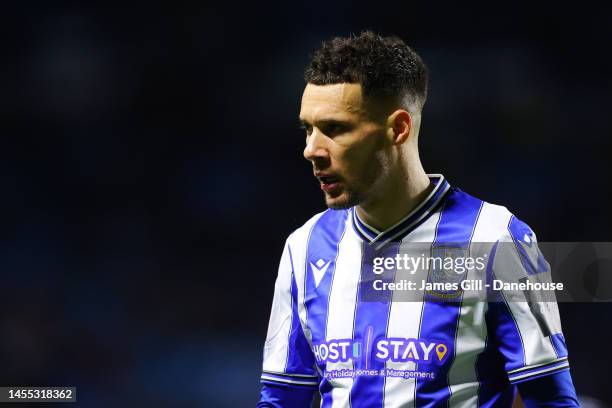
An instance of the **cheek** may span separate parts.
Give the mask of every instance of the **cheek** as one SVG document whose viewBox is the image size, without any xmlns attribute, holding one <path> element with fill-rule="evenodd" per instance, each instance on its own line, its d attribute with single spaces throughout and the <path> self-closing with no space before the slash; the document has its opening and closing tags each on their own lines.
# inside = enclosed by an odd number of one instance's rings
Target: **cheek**
<svg viewBox="0 0 612 408">
<path fill-rule="evenodd" d="M 375 146 L 363 146 L 363 149 L 354 149 L 347 151 L 344 158 L 346 165 L 347 176 L 352 179 L 358 184 L 371 184 L 377 180 L 388 166 L 386 157 L 383 151 Z"/>
<path fill-rule="evenodd" d="M 367 167 L 367 172 L 364 176 L 364 178 L 368 183 L 370 185 L 375 184 L 379 180 L 384 177 L 389 167 L 387 158 L 383 151 L 379 150 L 374 152 L 370 157 L 365 167 Z"/>
</svg>

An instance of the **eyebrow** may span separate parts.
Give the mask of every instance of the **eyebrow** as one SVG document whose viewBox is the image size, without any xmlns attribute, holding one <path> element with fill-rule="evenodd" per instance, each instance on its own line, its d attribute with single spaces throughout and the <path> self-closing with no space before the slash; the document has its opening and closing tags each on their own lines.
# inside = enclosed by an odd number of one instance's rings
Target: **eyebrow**
<svg viewBox="0 0 612 408">
<path fill-rule="evenodd" d="M 321 120 L 315 121 L 319 126 L 324 125 L 346 125 L 351 124 L 351 122 L 347 120 L 335 119 L 323 119 Z M 310 125 L 310 123 L 306 120 L 300 119 L 299 121 L 299 125 L 302 126 L 306 125 Z"/>
</svg>

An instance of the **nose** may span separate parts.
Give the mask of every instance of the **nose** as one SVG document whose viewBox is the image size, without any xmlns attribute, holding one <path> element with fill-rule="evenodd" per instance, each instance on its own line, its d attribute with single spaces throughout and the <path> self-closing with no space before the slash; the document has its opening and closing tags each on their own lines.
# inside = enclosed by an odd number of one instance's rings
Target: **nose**
<svg viewBox="0 0 612 408">
<path fill-rule="evenodd" d="M 305 159 L 312 162 L 320 161 L 329 159 L 329 154 L 325 144 L 325 136 L 316 129 L 314 129 L 310 136 L 307 137 L 306 146 L 303 153 Z"/>
</svg>

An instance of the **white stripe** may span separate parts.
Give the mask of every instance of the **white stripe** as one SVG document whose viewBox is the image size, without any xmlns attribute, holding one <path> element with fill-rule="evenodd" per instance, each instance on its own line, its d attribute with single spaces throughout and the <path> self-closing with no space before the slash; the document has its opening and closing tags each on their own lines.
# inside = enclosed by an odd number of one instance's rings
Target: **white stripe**
<svg viewBox="0 0 612 408">
<path fill-rule="evenodd" d="M 450 392 L 449 407 L 472 407 L 478 405 L 479 378 L 477 378 L 476 365 L 478 356 L 484 349 L 486 345 L 487 329 L 484 318 L 487 308 L 485 299 L 486 291 L 474 290 L 464 291 L 459 317 L 455 345 L 455 358 L 449 370 L 448 377 Z M 477 257 L 490 252 L 491 242 L 495 242 L 505 227 L 508 218 L 502 208 L 483 203 L 474 231 L 470 246 L 470 256 Z M 481 271 L 474 269 L 469 270 L 466 279 L 486 282 L 486 268 Z"/>
<path fill-rule="evenodd" d="M 344 236 L 339 245 L 333 281 L 330 290 L 326 331 L 326 341 L 334 339 L 344 339 L 353 338 L 353 330 L 357 291 L 361 271 L 362 248 L 361 240 L 348 224 Z M 332 393 L 332 408 L 349 407 L 350 391 L 354 380 L 350 378 L 329 379 L 333 386 Z M 327 363 L 326 370 L 353 369 L 353 362 L 350 360 L 346 362 Z M 352 222 L 351 218 L 347 216 L 347 222 Z"/>
<path fill-rule="evenodd" d="M 449 407 L 472 407 L 478 405 L 478 394 L 479 384 L 476 372 L 476 362 L 479 354 L 484 350 L 486 335 L 486 325 L 483 320 L 486 304 L 480 301 L 472 302 L 470 298 L 462 300 L 455 344 L 455 357 L 448 373 L 449 389 L 450 387 Z"/>
<path fill-rule="evenodd" d="M 536 368 L 544 366 L 547 366 L 567 360 L 567 357 L 563 357 L 556 360 L 546 363 L 530 366 L 522 367 L 514 370 L 508 371 L 508 375 L 513 375 L 521 372 L 526 370 L 530 370 Z"/>
<path fill-rule="evenodd" d="M 390 310 L 386 337 L 418 338 L 422 312 L 423 302 L 413 298 L 409 302 L 404 296 L 402 300 L 402 292 L 394 291 Z M 415 378 L 386 377 L 385 381 L 384 396 L 384 408 L 402 407 L 403 408 L 414 407 Z M 418 228 L 403 238 L 399 253 L 411 256 L 418 257 L 423 249 L 429 250 L 435 234 L 436 226 L 440 217 L 440 211 L 437 211 Z M 403 370 L 414 370 L 416 365 L 414 362 L 395 362 L 389 361 L 384 368 Z M 427 270 L 420 270 L 408 278 L 414 282 L 420 282 L 427 279 Z M 396 281 L 407 277 L 404 270 L 397 270 L 396 275 Z"/>
<path fill-rule="evenodd" d="M 549 338 L 544 336 L 538 323 L 527 302 L 522 291 L 501 290 L 504 298 L 520 333 L 524 351 L 524 366 L 530 366 L 557 359 L 557 354 Z M 508 282 L 517 282 L 520 278 L 528 276 L 515 246 L 512 244 L 513 240 L 507 228 L 497 249 L 494 266 L 495 278 Z M 558 311 L 555 303 L 555 308 L 551 310 L 551 315 L 558 321 Z"/>
<path fill-rule="evenodd" d="M 261 375 L 261 378 L 265 380 L 291 384 L 306 385 L 312 385 L 317 386 L 318 384 L 316 381 L 314 382 L 307 381 L 293 380 L 281 378 L 272 377 L 264 375 Z"/>
<path fill-rule="evenodd" d="M 273 301 L 272 306 L 266 339 L 264 346 L 263 370 L 284 372 L 285 370 L 288 353 L 288 337 L 290 332 L 292 321 L 291 275 L 291 267 L 289 253 L 287 243 L 285 245 L 279 266 L 279 270 L 275 284 Z"/>
<path fill-rule="evenodd" d="M 282 376 L 295 377 L 308 378 L 317 379 L 317 377 L 315 376 L 303 374 L 291 374 L 279 372 L 267 371 L 263 371 L 264 374 L 277 375 Z"/>
<path fill-rule="evenodd" d="M 512 382 L 522 379 L 545 373 L 548 372 L 558 370 L 564 368 L 569 367 L 569 362 L 566 362 L 566 363 L 558 365 L 558 366 L 547 368 L 526 374 L 509 377 L 509 380 Z"/>
</svg>

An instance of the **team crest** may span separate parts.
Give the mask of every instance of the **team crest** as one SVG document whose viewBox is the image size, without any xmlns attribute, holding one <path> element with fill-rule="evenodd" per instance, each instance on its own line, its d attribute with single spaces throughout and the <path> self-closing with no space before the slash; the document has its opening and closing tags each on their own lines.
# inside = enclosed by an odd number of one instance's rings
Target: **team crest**
<svg viewBox="0 0 612 408">
<path fill-rule="evenodd" d="M 465 260 L 469 254 L 467 248 L 447 247 L 440 246 L 436 247 L 432 248 L 432 261 L 430 265 L 426 293 L 440 298 L 451 299 L 460 296 L 462 292 L 460 285 L 467 275 L 467 270 L 462 271 L 455 268 L 458 264 L 457 260 L 461 259 Z"/>
</svg>

